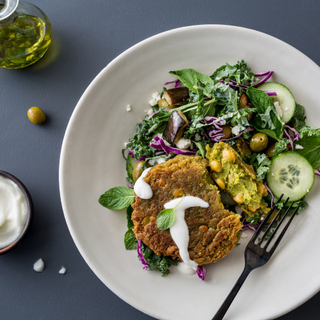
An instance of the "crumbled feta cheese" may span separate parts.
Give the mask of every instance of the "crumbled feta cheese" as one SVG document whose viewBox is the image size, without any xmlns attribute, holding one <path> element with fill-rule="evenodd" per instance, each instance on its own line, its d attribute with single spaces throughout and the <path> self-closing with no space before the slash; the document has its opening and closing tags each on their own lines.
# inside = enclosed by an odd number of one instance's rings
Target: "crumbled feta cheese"
<svg viewBox="0 0 320 320">
<path fill-rule="evenodd" d="M 200 141 L 201 139 L 201 137 L 199 133 L 196 133 L 195 136 L 194 140 L 196 141 Z"/>
<path fill-rule="evenodd" d="M 149 102 L 150 105 L 152 106 L 157 104 L 157 103 L 160 99 L 160 94 L 157 92 L 155 92 L 152 96 L 152 98 Z"/>
<path fill-rule="evenodd" d="M 189 139 L 185 139 L 181 138 L 176 144 L 176 146 L 180 149 L 186 149 L 190 147 L 192 147 L 192 141 Z"/>
<path fill-rule="evenodd" d="M 153 112 L 152 108 L 151 110 L 150 108 L 147 113 L 149 114 L 147 115 L 151 115 Z"/>
<path fill-rule="evenodd" d="M 280 104 L 277 100 L 276 102 L 275 100 L 274 105 L 276 109 L 276 110 L 280 116 L 281 118 L 283 116 L 283 112 L 280 106 Z"/>
<path fill-rule="evenodd" d="M 241 237 L 244 238 L 246 238 L 248 236 L 243 230 L 241 233 Z"/>
<path fill-rule="evenodd" d="M 59 271 L 59 274 L 65 274 L 66 272 L 66 268 L 63 266 L 62 266 Z"/>
<path fill-rule="evenodd" d="M 128 143 L 129 142 L 125 142 L 124 145 L 125 149 L 127 147 Z"/>
<path fill-rule="evenodd" d="M 128 104 L 126 108 L 127 112 L 130 112 L 132 110 L 131 105 Z"/>
<path fill-rule="evenodd" d="M 148 160 L 148 162 L 151 166 L 155 166 L 154 165 L 163 163 L 167 160 L 164 158 L 156 158 L 158 159 L 154 159 Z"/>
<path fill-rule="evenodd" d="M 239 126 L 237 125 L 231 128 L 233 129 L 231 130 L 233 135 L 235 135 L 235 136 L 239 134 L 240 130 L 239 132 Z"/>
<path fill-rule="evenodd" d="M 39 259 L 34 263 L 33 267 L 34 271 L 38 272 L 42 272 L 44 269 L 44 262 L 41 258 Z"/>
<path fill-rule="evenodd" d="M 295 149 L 304 149 L 304 147 L 298 144 L 295 144 Z"/>
</svg>

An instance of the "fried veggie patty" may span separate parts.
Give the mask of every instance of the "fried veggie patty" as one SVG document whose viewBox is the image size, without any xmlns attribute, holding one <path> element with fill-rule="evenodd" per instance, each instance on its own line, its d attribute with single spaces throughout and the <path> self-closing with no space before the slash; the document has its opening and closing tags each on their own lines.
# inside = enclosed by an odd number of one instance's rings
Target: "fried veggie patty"
<svg viewBox="0 0 320 320">
<path fill-rule="evenodd" d="M 164 230 L 158 230 L 156 222 L 157 216 L 164 208 L 164 204 L 176 198 L 184 196 L 191 196 L 198 197 L 210 204 L 208 208 L 193 207 L 185 210 L 185 218 L 189 231 L 189 244 L 188 248 L 190 259 L 201 265 L 217 261 L 225 256 L 235 246 L 239 239 L 238 234 L 241 229 L 240 216 L 226 210 L 220 200 L 219 192 L 208 172 L 208 161 L 199 156 L 189 156 L 179 155 L 174 158 L 163 163 L 153 167 L 143 179 L 151 186 L 153 193 L 152 199 L 145 200 L 136 196 L 135 202 L 132 206 L 134 210 L 132 214 L 132 220 L 134 224 L 133 230 L 138 240 L 141 240 L 148 246 L 158 255 L 170 256 L 175 259 L 181 260 L 178 249 L 170 234 L 170 229 Z"/>
</svg>

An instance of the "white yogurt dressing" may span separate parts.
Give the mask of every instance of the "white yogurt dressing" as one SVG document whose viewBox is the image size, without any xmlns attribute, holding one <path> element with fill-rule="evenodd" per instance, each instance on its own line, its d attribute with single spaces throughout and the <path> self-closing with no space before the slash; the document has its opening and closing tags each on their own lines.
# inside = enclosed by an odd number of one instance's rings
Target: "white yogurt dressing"
<svg viewBox="0 0 320 320">
<path fill-rule="evenodd" d="M 152 190 L 149 184 L 145 182 L 143 178 L 144 178 L 151 169 L 152 168 L 147 168 L 149 169 L 144 170 L 141 175 L 137 180 L 135 183 L 134 187 L 134 191 L 136 194 L 138 196 L 143 199 L 148 199 L 152 198 L 153 194 Z"/>
<path fill-rule="evenodd" d="M 190 196 L 186 196 L 183 198 L 178 198 L 173 200 L 169 202 L 164 205 L 165 209 L 175 208 L 173 207 L 177 206 L 174 210 L 175 216 L 175 220 L 174 224 L 170 228 L 170 233 L 172 238 L 178 247 L 179 249 L 180 256 L 183 261 L 184 266 L 181 266 L 179 269 L 182 273 L 193 274 L 197 267 L 197 263 L 191 260 L 189 256 L 188 248 L 189 240 L 189 232 L 188 227 L 185 220 L 185 210 L 191 207 L 201 207 L 205 208 L 209 207 L 209 204 L 203 200 L 197 197 Z"/>
<path fill-rule="evenodd" d="M 28 213 L 28 208 L 26 199 L 23 193 L 19 187 L 14 182 L 7 178 L 0 175 L 0 248 L 4 248 L 12 243 L 19 237 L 23 230 L 26 224 Z"/>
</svg>

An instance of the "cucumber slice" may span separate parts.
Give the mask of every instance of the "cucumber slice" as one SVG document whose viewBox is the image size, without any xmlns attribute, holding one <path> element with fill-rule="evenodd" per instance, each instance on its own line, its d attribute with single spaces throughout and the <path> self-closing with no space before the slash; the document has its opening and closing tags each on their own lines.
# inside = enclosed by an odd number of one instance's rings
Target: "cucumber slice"
<svg viewBox="0 0 320 320">
<path fill-rule="evenodd" d="M 277 106 L 277 110 L 281 118 L 284 123 L 288 123 L 290 121 L 294 114 L 296 107 L 296 103 L 294 98 L 292 94 L 288 88 L 283 85 L 279 83 L 273 82 L 266 82 L 256 88 L 265 91 L 276 92 L 278 96 L 270 96 L 274 102 L 274 103 L 278 102 L 280 110 L 279 110 Z"/>
<path fill-rule="evenodd" d="M 137 160 L 136 161 L 134 157 L 133 159 L 129 153 L 127 157 L 126 167 L 127 173 L 129 178 L 132 178 L 132 173 L 135 166 L 138 163 Z"/>
<path fill-rule="evenodd" d="M 315 174 L 312 166 L 305 158 L 296 152 L 289 151 L 280 154 L 273 159 L 272 160 L 269 172 L 267 176 L 267 181 L 270 189 L 276 197 L 280 197 L 282 193 L 284 195 L 283 199 L 290 198 L 290 202 L 298 200 L 304 197 L 311 189 L 314 183 Z"/>
</svg>

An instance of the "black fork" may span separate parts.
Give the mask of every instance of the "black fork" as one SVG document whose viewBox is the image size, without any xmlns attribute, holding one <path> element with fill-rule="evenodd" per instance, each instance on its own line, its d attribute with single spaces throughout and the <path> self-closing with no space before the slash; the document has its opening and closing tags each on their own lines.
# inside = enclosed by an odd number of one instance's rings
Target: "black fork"
<svg viewBox="0 0 320 320">
<path fill-rule="evenodd" d="M 223 318 L 228 309 L 241 287 L 247 277 L 251 271 L 266 264 L 276 249 L 298 210 L 300 205 L 295 209 L 289 220 L 278 237 L 273 244 L 270 249 L 268 248 L 275 235 L 292 207 L 294 202 L 289 206 L 282 218 L 274 230 L 272 229 L 275 222 L 281 214 L 283 209 L 289 200 L 289 197 L 273 219 L 264 233 L 261 233 L 275 209 L 275 205 L 273 205 L 270 211 L 265 218 L 250 240 L 245 250 L 245 266 L 243 271 L 233 288 L 220 308 L 212 319 L 213 320 L 219 320 Z M 269 236 L 265 244 L 261 245 L 267 236 Z M 283 196 L 282 195 L 276 204 L 280 202 Z"/>
</svg>

